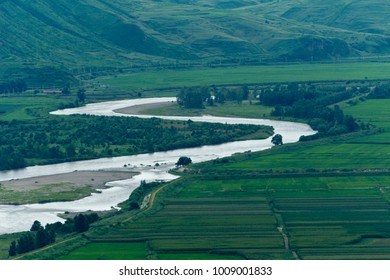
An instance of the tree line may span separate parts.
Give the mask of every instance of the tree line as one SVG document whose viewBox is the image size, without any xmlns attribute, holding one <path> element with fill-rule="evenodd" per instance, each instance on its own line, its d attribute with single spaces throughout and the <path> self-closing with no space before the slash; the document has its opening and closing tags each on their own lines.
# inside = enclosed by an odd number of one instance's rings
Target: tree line
<svg viewBox="0 0 390 280">
<path fill-rule="evenodd" d="M 382 84 L 375 87 L 375 88 L 368 96 L 369 99 L 383 99 L 390 98 L 390 84 Z"/>
<path fill-rule="evenodd" d="M 51 116 L 47 118 L 31 121 L 0 121 L 0 170 L 4 170 L 20 168 L 34 164 L 47 164 L 59 162 L 144 153 L 199 146 L 209 144 L 218 144 L 238 139 L 243 136 L 252 134 L 262 129 L 271 132 L 271 128 L 264 128 L 252 125 L 235 125 L 174 121 L 167 121 L 155 118 L 151 119 L 146 119 L 122 117 L 76 116 L 61 117 L 57 116 Z"/>
<path fill-rule="evenodd" d="M 11 93 L 21 93 L 27 90 L 27 84 L 25 80 L 12 80 L 14 81 L 4 82 L 0 83 L 0 94 Z"/>
<path fill-rule="evenodd" d="M 148 183 L 144 180 L 142 180 L 139 187 L 134 190 L 130 195 L 128 201 L 124 202 L 127 206 L 126 208 L 131 211 L 132 210 L 136 210 L 140 209 L 143 200 L 147 193 L 154 189 L 155 189 L 163 183 L 159 182 L 150 182 Z"/>
<path fill-rule="evenodd" d="M 232 101 L 240 103 L 244 100 L 248 100 L 250 96 L 250 92 L 248 86 L 244 86 L 232 87 L 224 87 L 220 88 L 215 86 L 206 87 L 208 86 L 200 87 L 188 87 L 182 88 L 177 96 L 177 103 L 181 106 L 185 108 L 196 108 L 200 109 L 206 107 L 204 105 L 213 106 L 217 103 L 222 104 L 228 101 Z"/>
<path fill-rule="evenodd" d="M 95 213 L 90 214 L 79 214 L 73 218 L 68 218 L 64 224 L 58 222 L 51 224 L 47 224 L 44 228 L 38 220 L 35 220 L 30 230 L 30 231 L 24 233 L 20 236 L 18 240 L 11 242 L 9 250 L 9 256 L 11 257 L 38 249 L 53 243 L 56 241 L 57 234 L 67 234 L 75 232 L 81 233 L 87 231 L 89 228 L 90 224 L 95 222 L 99 220 L 99 216 Z"/>
<path fill-rule="evenodd" d="M 259 98 L 262 105 L 275 107 L 270 115 L 280 117 L 290 117 L 309 120 L 309 124 L 320 133 L 315 135 L 302 137 L 301 140 L 307 140 L 327 135 L 336 135 L 356 131 L 362 128 L 353 117 L 349 115 L 345 115 L 339 106 L 333 104 L 358 96 L 359 93 L 351 89 L 344 87 L 328 87 L 304 86 L 293 83 L 286 86 L 278 86 L 271 88 L 267 88 L 262 91 Z"/>
</svg>

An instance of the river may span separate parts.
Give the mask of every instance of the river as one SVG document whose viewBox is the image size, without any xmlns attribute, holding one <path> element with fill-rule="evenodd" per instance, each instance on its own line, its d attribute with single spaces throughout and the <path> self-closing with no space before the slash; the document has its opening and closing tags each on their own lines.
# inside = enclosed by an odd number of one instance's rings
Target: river
<svg viewBox="0 0 390 280">
<path fill-rule="evenodd" d="M 174 167 L 180 156 L 188 156 L 196 163 L 232 155 L 236 153 L 248 151 L 260 151 L 271 147 L 270 138 L 263 140 L 238 141 L 217 145 L 211 145 L 194 148 L 182 149 L 145 154 L 80 161 L 49 165 L 28 167 L 23 169 L 0 172 L 0 181 L 14 180 L 33 177 L 66 173 L 75 171 L 117 169 L 140 172 L 140 174 L 130 179 L 107 183 L 111 188 L 104 189 L 99 193 L 76 201 L 39 204 L 32 204 L 15 206 L 11 205 L 0 205 L 0 234 L 24 231 L 30 228 L 34 220 L 39 220 L 43 225 L 63 220 L 57 215 L 66 211 L 85 211 L 92 210 L 97 211 L 108 210 L 114 207 L 119 203 L 127 199 L 132 191 L 139 186 L 141 180 L 151 181 L 156 180 L 172 180 L 177 177 L 167 172 Z M 191 119 L 192 121 L 235 124 L 244 124 L 267 125 L 274 127 L 274 132 L 282 135 L 284 143 L 298 142 L 300 135 L 310 135 L 316 133 L 308 124 L 261 119 L 233 118 L 208 116 L 194 117 L 161 116 L 141 115 L 125 115 L 114 111 L 126 107 L 163 102 L 174 102 L 176 98 L 149 98 L 147 99 L 138 99 L 97 103 L 89 104 L 83 107 L 61 110 L 51 113 L 57 115 L 86 114 L 104 116 L 135 116 L 145 118 L 155 117 L 173 120 L 186 120 Z M 154 165 L 159 162 L 159 166 Z"/>
</svg>

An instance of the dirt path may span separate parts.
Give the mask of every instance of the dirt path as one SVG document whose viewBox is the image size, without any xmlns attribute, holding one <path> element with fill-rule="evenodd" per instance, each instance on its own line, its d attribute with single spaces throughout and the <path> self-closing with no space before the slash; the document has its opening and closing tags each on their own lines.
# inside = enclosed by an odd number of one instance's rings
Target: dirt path
<svg viewBox="0 0 390 280">
<path fill-rule="evenodd" d="M 289 240 L 287 236 L 284 232 L 283 230 L 283 226 L 279 226 L 281 227 L 277 227 L 278 231 L 280 232 L 283 237 L 285 249 L 289 251 L 290 251 Z"/>
<path fill-rule="evenodd" d="M 140 211 L 134 215 L 133 215 L 127 219 L 122 222 L 128 222 L 134 219 L 138 214 L 143 213 L 146 211 L 150 210 L 153 206 L 156 195 L 164 188 L 165 188 L 172 183 L 167 183 L 151 193 L 146 196 L 150 196 L 149 203 Z"/>
<path fill-rule="evenodd" d="M 79 237 L 80 236 L 76 236 L 69 239 L 64 240 L 41 248 L 24 254 L 19 256 L 15 258 L 13 258 L 13 260 L 17 260 L 21 259 L 26 256 L 33 254 L 38 253 L 57 246 L 68 242 L 73 240 Z"/>
</svg>

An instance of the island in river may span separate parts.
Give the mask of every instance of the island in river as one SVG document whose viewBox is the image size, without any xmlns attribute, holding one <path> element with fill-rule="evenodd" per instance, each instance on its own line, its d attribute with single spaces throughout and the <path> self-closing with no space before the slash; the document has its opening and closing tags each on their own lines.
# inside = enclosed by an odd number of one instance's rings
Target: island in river
<svg viewBox="0 0 390 280">
<path fill-rule="evenodd" d="M 73 212 L 79 212 L 91 210 L 96 211 L 103 211 L 108 210 L 127 199 L 133 190 L 137 188 L 142 180 L 151 181 L 161 180 L 169 181 L 178 177 L 168 173 L 174 166 L 180 156 L 189 156 L 194 163 L 206 161 L 248 151 L 259 151 L 273 147 L 270 139 L 257 140 L 235 141 L 223 144 L 181 149 L 128 156 L 105 158 L 39 166 L 33 166 L 18 170 L 13 170 L 0 172 L 2 180 L 11 180 L 68 173 L 76 170 L 81 171 L 87 171 L 113 169 L 123 169 L 124 171 L 139 172 L 139 174 L 130 179 L 111 182 L 107 184 L 112 188 L 104 189 L 100 193 L 96 193 L 82 199 L 66 202 L 55 202 L 42 204 L 0 205 L 0 234 L 22 231 L 30 228 L 33 221 L 38 220 L 45 224 L 63 220 L 57 215 L 66 211 Z M 308 124 L 261 119 L 213 117 L 211 116 L 191 117 L 164 116 L 163 119 L 180 120 L 185 121 L 189 119 L 194 121 L 229 124 L 243 124 L 268 125 L 274 127 L 274 133 L 282 134 L 284 143 L 290 143 L 297 142 L 302 135 L 310 135 L 316 133 Z M 175 98 L 151 98 L 149 99 L 141 99 L 105 102 L 89 104 L 83 107 L 57 111 L 52 113 L 59 115 L 85 114 L 105 116 L 135 116 L 116 113 L 113 111 L 121 108 L 160 102 L 171 102 Z M 160 116 L 149 116 L 142 115 L 141 118 L 155 118 Z"/>
<path fill-rule="evenodd" d="M 0 181 L 0 204 L 10 204 L 15 205 L 39 203 L 45 203 L 59 201 L 68 201 L 77 200 L 89 196 L 93 193 L 99 193 L 103 189 L 110 186 L 105 185 L 109 182 L 128 179 L 140 173 L 135 172 L 110 170 L 97 170 L 95 171 L 75 171 L 61 174 L 40 176 L 21 179 L 14 179 L 6 181 Z"/>
</svg>

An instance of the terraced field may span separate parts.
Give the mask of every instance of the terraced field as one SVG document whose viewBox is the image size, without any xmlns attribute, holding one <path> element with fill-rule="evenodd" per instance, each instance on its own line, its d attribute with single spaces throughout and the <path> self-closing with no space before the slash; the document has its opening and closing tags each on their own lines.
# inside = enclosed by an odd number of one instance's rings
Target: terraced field
<svg viewBox="0 0 390 280">
<path fill-rule="evenodd" d="M 81 247 L 62 257 L 69 259 L 127 258 L 134 259 L 343 259 L 390 259 L 390 187 L 389 130 L 388 111 L 390 100 L 369 100 L 352 107 L 344 108 L 346 112 L 382 128 L 368 132 L 362 132 L 326 139 L 277 147 L 264 152 L 240 154 L 225 161 L 213 161 L 195 166 L 180 179 L 165 185 L 159 190 L 151 207 L 137 213 L 125 212 L 101 222 L 86 234 L 89 245 Z M 130 249 L 124 256 L 114 249 L 118 247 Z M 103 247 L 107 255 L 100 254 Z"/>
<path fill-rule="evenodd" d="M 225 184 L 218 189 L 211 188 L 206 195 L 192 195 L 184 191 L 177 196 L 164 199 L 164 205 L 162 209 L 153 214 L 126 224 L 104 235 L 90 235 L 91 239 L 96 242 L 126 242 L 147 241 L 150 249 L 155 252 L 157 258 L 165 258 L 170 255 L 174 254 L 174 258 L 185 259 L 194 254 L 207 254 L 208 258 L 217 259 L 225 255 L 236 255 L 236 258 L 258 255 L 278 257 L 285 257 L 283 238 L 277 228 L 278 223 L 269 204 L 265 193 L 254 195 L 252 199 L 245 196 L 240 197 L 236 195 L 239 191 L 234 184 Z M 197 193 L 203 188 L 196 181 L 184 188 Z M 171 185 L 170 190 L 166 190 L 163 194 L 168 194 L 172 189 L 177 190 L 183 187 L 180 182 Z"/>
</svg>

